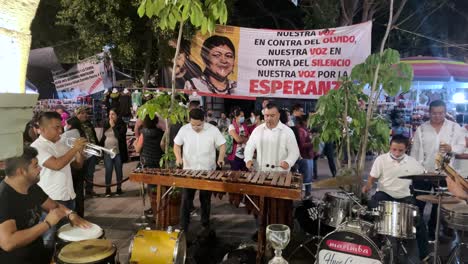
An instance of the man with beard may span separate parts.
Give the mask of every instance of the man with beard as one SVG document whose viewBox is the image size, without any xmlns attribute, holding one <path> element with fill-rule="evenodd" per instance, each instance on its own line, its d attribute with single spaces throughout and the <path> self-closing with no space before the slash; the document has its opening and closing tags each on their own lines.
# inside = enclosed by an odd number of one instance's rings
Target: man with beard
<svg viewBox="0 0 468 264">
<path fill-rule="evenodd" d="M 48 196 L 37 184 L 39 180 L 39 173 L 41 169 L 36 158 L 38 154 L 37 150 L 31 147 L 25 147 L 23 154 L 21 156 L 7 159 L 5 163 L 5 171 L 7 176 L 4 181 L 0 183 L 0 263 L 30 264 L 35 263 L 41 264 L 50 263 L 50 256 L 43 244 L 41 235 L 57 224 L 60 220 L 66 216 L 72 225 L 84 228 L 90 227 L 90 223 L 78 216 L 75 212 L 52 200 Z M 48 213 L 44 220 L 40 222 L 41 209 L 47 211 Z"/>
</svg>

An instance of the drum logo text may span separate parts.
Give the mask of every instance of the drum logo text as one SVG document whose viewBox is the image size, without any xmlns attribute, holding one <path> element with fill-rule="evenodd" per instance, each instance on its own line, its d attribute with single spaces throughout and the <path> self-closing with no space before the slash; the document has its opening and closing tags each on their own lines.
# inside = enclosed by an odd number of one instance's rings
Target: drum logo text
<svg viewBox="0 0 468 264">
<path fill-rule="evenodd" d="M 347 254 L 328 250 L 323 249 L 325 250 L 320 250 L 318 260 L 318 264 L 382 264 L 382 262 L 378 260 L 361 257 Z"/>
<path fill-rule="evenodd" d="M 363 256 L 367 256 L 368 257 L 372 255 L 372 250 L 370 247 L 353 243 L 341 241 L 333 240 L 328 240 L 327 239 L 326 244 L 330 249 L 344 252 L 351 253 Z"/>
</svg>

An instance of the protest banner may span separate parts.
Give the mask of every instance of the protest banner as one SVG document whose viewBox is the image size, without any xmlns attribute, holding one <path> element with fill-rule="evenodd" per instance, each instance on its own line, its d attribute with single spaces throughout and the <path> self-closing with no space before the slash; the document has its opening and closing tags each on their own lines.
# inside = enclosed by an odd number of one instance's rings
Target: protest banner
<svg viewBox="0 0 468 264">
<path fill-rule="evenodd" d="M 115 82 L 114 68 L 110 54 L 103 52 L 91 57 L 84 59 L 69 69 L 68 70 L 52 71 L 55 86 L 60 99 L 72 99 L 81 96 L 85 96 L 102 91 L 107 88 L 111 88 Z"/>
<path fill-rule="evenodd" d="M 204 36 L 198 33 L 193 38 L 189 54 L 185 54 L 183 64 L 188 65 L 198 65 L 200 72 L 198 76 L 193 76 L 194 71 L 190 71 L 191 77 L 185 79 L 184 90 L 189 93 L 195 91 L 202 95 L 235 98 L 254 99 L 258 97 L 267 97 L 309 99 L 316 99 L 332 89 L 339 89 L 339 77 L 350 75 L 352 67 L 363 62 L 370 55 L 372 22 L 368 22 L 350 26 L 316 30 L 276 30 L 244 28 L 228 26 L 217 26 L 213 34 Z M 177 68 L 183 73 L 183 67 Z"/>
</svg>

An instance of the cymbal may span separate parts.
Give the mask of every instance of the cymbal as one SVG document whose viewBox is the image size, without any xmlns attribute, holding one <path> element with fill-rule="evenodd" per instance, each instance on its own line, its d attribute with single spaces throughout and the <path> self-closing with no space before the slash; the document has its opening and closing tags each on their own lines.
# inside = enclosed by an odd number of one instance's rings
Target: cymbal
<svg viewBox="0 0 468 264">
<path fill-rule="evenodd" d="M 445 174 L 433 173 L 423 173 L 425 174 L 411 175 L 399 176 L 400 179 L 418 180 L 427 181 L 431 181 L 436 182 L 440 181 L 445 180 L 446 176 Z"/>
<path fill-rule="evenodd" d="M 429 202 L 433 204 L 437 204 L 439 203 L 438 198 L 438 196 L 434 195 L 419 195 L 415 198 L 420 201 Z M 456 204 L 460 203 L 460 200 L 455 197 L 449 196 L 443 196 L 441 200 L 441 204 Z"/>
<path fill-rule="evenodd" d="M 338 177 L 330 178 L 326 179 L 315 182 L 312 183 L 312 188 L 338 188 L 342 186 L 351 185 L 358 183 L 360 180 L 360 178 L 356 176 L 336 176 Z"/>
</svg>

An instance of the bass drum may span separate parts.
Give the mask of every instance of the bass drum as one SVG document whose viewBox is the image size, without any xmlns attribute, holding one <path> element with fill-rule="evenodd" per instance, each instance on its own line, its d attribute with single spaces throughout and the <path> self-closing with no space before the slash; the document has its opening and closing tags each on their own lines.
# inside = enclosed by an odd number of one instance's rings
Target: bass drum
<svg viewBox="0 0 468 264">
<path fill-rule="evenodd" d="M 129 264 L 151 264 L 155 263 L 164 264 L 181 264 L 185 263 L 186 255 L 186 243 L 185 234 L 182 232 L 169 230 L 168 231 L 150 230 L 139 230 L 130 245 L 129 252 Z"/>
<path fill-rule="evenodd" d="M 351 220 L 340 225 L 337 230 L 325 236 L 321 241 L 318 246 L 316 263 L 320 264 L 341 263 L 378 264 L 388 264 L 393 263 L 393 256 L 391 243 L 387 238 L 376 234 L 373 224 L 359 220 Z"/>
</svg>

